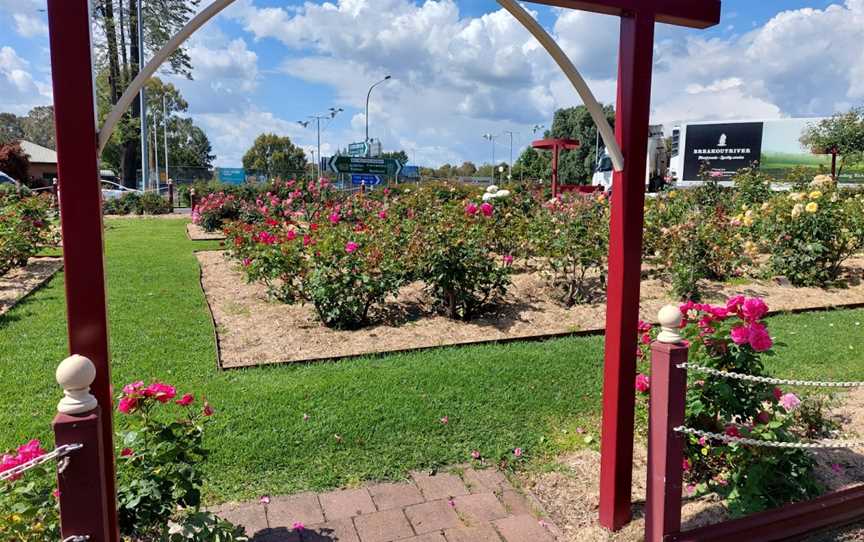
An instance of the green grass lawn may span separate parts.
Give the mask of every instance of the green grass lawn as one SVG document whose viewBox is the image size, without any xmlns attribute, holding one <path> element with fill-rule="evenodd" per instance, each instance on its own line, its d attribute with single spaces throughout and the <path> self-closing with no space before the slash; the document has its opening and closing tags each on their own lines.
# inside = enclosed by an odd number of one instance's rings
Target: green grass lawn
<svg viewBox="0 0 864 542">
<path fill-rule="evenodd" d="M 274 366 L 222 372 L 216 370 L 213 331 L 199 282 L 199 269 L 192 250 L 217 247 L 213 244 L 187 241 L 182 220 L 111 220 L 106 238 L 113 381 L 117 387 L 135 379 L 162 379 L 208 399 L 217 410 L 206 440 L 213 453 L 207 466 L 209 502 L 340 486 L 368 479 L 400 478 L 409 470 L 466 461 L 474 448 L 491 458 L 501 457 L 518 445 L 539 463 L 564 451 L 587 445 L 576 429 L 583 426 L 596 441 L 600 409 L 602 337 L 441 349 L 386 357 L 292 366 Z M 0 320 L 0 450 L 34 437 L 50 441 L 50 421 L 61 394 L 54 381 L 55 366 L 67 354 L 62 273 Z M 769 365 L 779 374 L 803 377 L 864 379 L 864 310 L 852 310 L 776 317 L 769 321 L 773 334 L 785 344 Z"/>
</svg>

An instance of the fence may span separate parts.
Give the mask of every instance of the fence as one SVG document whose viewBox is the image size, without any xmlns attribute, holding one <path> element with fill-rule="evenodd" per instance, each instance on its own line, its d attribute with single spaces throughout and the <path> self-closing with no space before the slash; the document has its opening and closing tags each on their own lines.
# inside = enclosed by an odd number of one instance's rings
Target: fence
<svg viewBox="0 0 864 542">
<path fill-rule="evenodd" d="M 681 520 L 684 439 L 690 434 L 725 443 L 764 447 L 805 449 L 860 447 L 864 442 L 836 440 L 832 441 L 792 442 L 767 441 L 702 431 L 684 426 L 688 370 L 721 378 L 728 378 L 770 384 L 847 388 L 864 386 L 864 382 L 820 382 L 780 379 L 721 371 L 687 363 L 689 348 L 682 341 L 679 331 L 683 316 L 677 307 L 667 305 L 658 315 L 662 330 L 651 350 L 651 388 L 649 404 L 648 469 L 645 518 L 645 542 L 701 542 L 757 540 L 762 541 L 788 540 L 824 528 L 843 525 L 864 518 L 864 486 L 833 492 L 811 500 L 688 531 L 682 531 Z"/>
</svg>

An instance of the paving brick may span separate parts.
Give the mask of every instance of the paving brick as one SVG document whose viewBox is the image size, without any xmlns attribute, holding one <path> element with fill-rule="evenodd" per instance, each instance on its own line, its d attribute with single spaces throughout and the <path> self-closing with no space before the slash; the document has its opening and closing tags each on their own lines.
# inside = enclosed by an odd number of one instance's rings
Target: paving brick
<svg viewBox="0 0 864 542">
<path fill-rule="evenodd" d="M 489 524 L 475 527 L 464 527 L 446 530 L 445 535 L 447 542 L 501 542 L 501 539 L 495 530 Z"/>
<path fill-rule="evenodd" d="M 471 468 L 467 468 L 463 473 L 464 480 L 469 489 L 473 493 L 483 493 L 500 491 L 510 487 L 509 483 L 503 473 L 493 468 L 478 470 Z"/>
<path fill-rule="evenodd" d="M 401 509 L 393 509 L 355 517 L 354 523 L 361 542 L 388 542 L 413 536 L 414 532 Z"/>
<path fill-rule="evenodd" d="M 369 486 L 368 490 L 375 504 L 379 510 L 385 510 L 395 508 L 408 506 L 424 502 L 424 499 L 418 488 L 412 483 L 404 482 L 406 483 L 385 483 Z"/>
<path fill-rule="evenodd" d="M 257 503 L 253 504 L 249 503 L 247 504 L 225 504 L 212 510 L 214 513 L 236 525 L 242 525 L 246 530 L 247 534 L 250 538 L 260 531 L 264 530 L 268 527 L 263 506 Z"/>
<path fill-rule="evenodd" d="M 480 493 L 459 497 L 454 500 L 456 512 L 463 521 L 473 526 L 503 518 L 508 515 L 504 507 L 494 494 L 490 493 Z"/>
<path fill-rule="evenodd" d="M 328 521 L 330 520 L 347 518 L 375 512 L 376 508 L 368 492 L 364 487 L 359 489 L 353 489 L 339 490 L 321 494 L 319 498 L 324 511 L 324 514 Z"/>
<path fill-rule="evenodd" d="M 250 538 L 250 542 L 302 542 L 301 535 L 289 528 L 283 527 L 277 527 L 279 528 L 268 529 L 258 532 L 254 537 Z"/>
<path fill-rule="evenodd" d="M 500 499 L 509 515 L 517 515 L 530 514 L 532 511 L 527 499 L 519 492 L 512 490 L 504 490 L 500 495 Z"/>
<path fill-rule="evenodd" d="M 325 520 L 317 495 L 313 493 L 301 493 L 292 496 L 276 497 L 271 498 L 271 502 L 267 507 L 267 511 L 270 527 L 290 527 L 296 522 L 300 522 L 306 525 L 322 524 Z"/>
<path fill-rule="evenodd" d="M 345 518 L 307 527 L 302 533 L 302 542 L 329 542 L 333 541 L 344 542 L 359 542 L 360 540 L 355 530 L 353 522 L 350 518 Z"/>
<path fill-rule="evenodd" d="M 439 532 L 432 533 L 428 533 L 405 539 L 401 540 L 397 542 L 446 542 L 444 536 Z"/>
<path fill-rule="evenodd" d="M 415 531 L 419 534 L 461 526 L 461 523 L 455 510 L 449 504 L 447 500 L 438 500 L 412 506 L 405 509 L 405 514 L 408 518 Z"/>
<path fill-rule="evenodd" d="M 425 498 L 430 501 L 433 500 L 460 496 L 468 494 L 468 490 L 463 482 L 458 476 L 448 473 L 438 473 L 434 475 L 430 475 L 422 472 L 413 472 L 411 475 Z"/>
<path fill-rule="evenodd" d="M 511 516 L 493 522 L 499 532 L 507 542 L 554 542 L 554 539 L 545 528 L 540 525 L 535 517 L 530 515 L 520 515 L 518 516 Z"/>
</svg>

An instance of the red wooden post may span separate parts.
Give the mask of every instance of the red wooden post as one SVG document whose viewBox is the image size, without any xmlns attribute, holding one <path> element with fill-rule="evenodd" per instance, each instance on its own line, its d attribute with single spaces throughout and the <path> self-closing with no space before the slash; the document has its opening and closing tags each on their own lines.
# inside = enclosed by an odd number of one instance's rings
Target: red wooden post
<svg viewBox="0 0 864 542">
<path fill-rule="evenodd" d="M 647 149 L 654 36 L 654 14 L 638 11 L 634 16 L 621 18 L 616 131 L 616 138 L 626 159 L 624 170 L 613 174 L 607 296 L 601 454 L 600 523 L 609 529 L 618 530 L 631 519 L 631 498 L 636 347 L 640 290 L 645 168 Z"/>
<path fill-rule="evenodd" d="M 90 360 L 81 356 L 72 356 L 63 361 L 57 371 L 57 380 L 65 390 L 66 397 L 58 403 L 58 412 L 53 423 L 56 446 L 78 444 L 83 446 L 62 460 L 65 464 L 58 472 L 58 482 L 61 523 L 61 534 L 64 538 L 75 536 L 89 536 L 89 542 L 108 542 L 117 538 L 116 531 L 112 538 L 111 510 L 108 505 L 108 481 L 105 476 L 106 459 L 101 427 L 101 410 L 95 398 L 89 392 L 89 387 L 96 375 L 96 369 Z"/>
<path fill-rule="evenodd" d="M 832 177 L 835 181 L 839 180 L 837 178 L 836 161 L 837 163 L 837 151 L 836 149 L 832 149 L 832 158 L 831 173 Z"/>
<path fill-rule="evenodd" d="M 47 0 L 58 162 L 61 225 L 64 245 L 64 261 L 69 350 L 92 360 L 96 368 L 93 392 L 102 410 L 98 420 L 102 436 L 101 446 L 105 460 L 103 473 L 91 476 L 104 476 L 106 487 L 104 498 L 111 530 L 109 541 L 118 542 L 113 443 L 112 408 L 102 230 L 102 210 L 98 158 L 89 0 Z"/>
<path fill-rule="evenodd" d="M 681 521 L 683 459 L 684 437 L 674 431 L 675 427 L 683 425 L 685 417 L 686 389 L 687 383 L 686 369 L 676 367 L 687 361 L 688 347 L 681 343 L 677 330 L 681 322 L 681 313 L 675 306 L 668 306 L 661 310 L 660 319 L 663 331 L 657 341 L 652 346 L 648 449 L 648 467 L 645 518 L 645 542 L 664 542 L 666 536 L 680 532 Z"/>
<path fill-rule="evenodd" d="M 55 208 L 59 207 L 59 197 L 58 182 L 57 178 L 53 178 L 52 183 L 52 206 Z"/>
</svg>

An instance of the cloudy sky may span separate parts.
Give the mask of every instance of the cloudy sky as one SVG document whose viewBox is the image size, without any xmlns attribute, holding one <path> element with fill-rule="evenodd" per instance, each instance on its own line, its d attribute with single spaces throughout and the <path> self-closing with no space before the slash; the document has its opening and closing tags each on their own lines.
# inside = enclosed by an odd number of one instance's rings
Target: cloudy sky
<svg viewBox="0 0 864 542">
<path fill-rule="evenodd" d="M 514 155 L 531 140 L 534 124 L 550 125 L 553 110 L 581 102 L 544 50 L 493 0 L 336 0 L 332 2 L 284 0 L 238 0 L 192 38 L 189 49 L 194 65 L 194 81 L 175 80 L 190 103 L 190 114 L 209 134 L 220 166 L 236 166 L 254 137 L 264 131 L 287 135 L 307 149 L 315 149 L 315 130 L 302 128 L 297 122 L 336 106 L 345 109 L 322 132 L 322 154 L 363 139 L 365 97 L 369 85 L 389 74 L 392 80 L 375 88 L 370 108 L 370 136 L 381 139 L 386 150 L 405 149 L 412 160 L 424 165 L 491 161 L 491 146 L 481 134 L 514 131 Z M 722 24 L 705 32 L 659 25 L 656 38 L 652 115 L 652 123 L 697 120 L 821 116 L 864 103 L 864 0 L 723 0 Z M 51 102 L 45 0 L 0 0 L 0 93 L 0 110 L 23 114 L 33 106 Z M 618 31 L 617 18 L 524 3 L 559 41 L 601 101 L 611 102 L 615 96 Z M 496 159 L 509 156 L 509 135 L 496 145 Z"/>
</svg>

